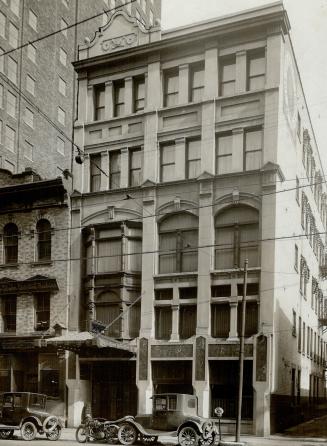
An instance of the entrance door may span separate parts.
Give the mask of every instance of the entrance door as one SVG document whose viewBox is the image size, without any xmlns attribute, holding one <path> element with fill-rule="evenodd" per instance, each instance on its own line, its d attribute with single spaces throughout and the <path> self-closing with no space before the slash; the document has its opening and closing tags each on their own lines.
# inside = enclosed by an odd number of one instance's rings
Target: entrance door
<svg viewBox="0 0 327 446">
<path fill-rule="evenodd" d="M 137 411 L 137 398 L 136 375 L 136 363 L 127 362 L 109 362 L 98 364 L 93 366 L 92 386 L 92 413 L 94 417 L 102 417 L 110 420 L 114 420 L 122 417 L 126 415 L 136 415 Z"/>
</svg>

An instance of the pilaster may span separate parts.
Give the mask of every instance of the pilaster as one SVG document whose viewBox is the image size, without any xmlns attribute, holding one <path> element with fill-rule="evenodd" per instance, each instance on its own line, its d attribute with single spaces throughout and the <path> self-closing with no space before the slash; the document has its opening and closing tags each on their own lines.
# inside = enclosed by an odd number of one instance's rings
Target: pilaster
<svg viewBox="0 0 327 446">
<path fill-rule="evenodd" d="M 87 121 L 90 122 L 94 121 L 94 89 L 92 85 L 89 85 L 87 88 Z"/>
<path fill-rule="evenodd" d="M 181 180 L 185 179 L 186 165 L 185 167 L 186 159 L 186 139 L 184 138 L 179 138 L 175 140 L 175 174 L 176 180 Z"/>
<path fill-rule="evenodd" d="M 125 115 L 129 115 L 133 113 L 133 78 L 131 77 L 126 77 L 125 80 L 125 94 L 124 98 L 125 102 Z"/>
<path fill-rule="evenodd" d="M 184 64 L 179 66 L 179 91 L 178 100 L 179 104 L 185 104 L 189 102 L 189 66 L 188 64 Z"/>
<path fill-rule="evenodd" d="M 205 71 L 204 80 L 205 78 L 204 87 L 204 100 L 211 99 L 218 96 L 219 75 L 218 74 L 218 51 L 217 44 L 215 41 L 215 47 L 210 47 L 206 48 L 205 53 Z"/>
<path fill-rule="evenodd" d="M 232 131 L 233 135 L 233 139 L 232 160 L 232 172 L 239 172 L 243 171 L 243 167 L 244 163 L 243 159 L 244 157 L 244 130 L 241 128 L 237 128 Z"/>
<path fill-rule="evenodd" d="M 100 189 L 103 190 L 108 190 L 109 188 L 109 156 L 108 151 L 104 152 L 101 152 L 101 170 L 104 172 L 101 172 L 101 184 Z"/>
<path fill-rule="evenodd" d="M 247 75 L 247 68 L 246 64 L 247 64 L 246 58 L 247 52 L 243 50 L 236 53 L 236 76 L 235 89 L 236 93 L 241 93 L 246 91 Z"/>
<path fill-rule="evenodd" d="M 121 150 L 121 175 L 120 188 L 124 188 L 128 187 L 129 173 L 129 152 L 128 148 L 124 148 L 122 149 Z"/>
<path fill-rule="evenodd" d="M 113 82 L 108 80 L 105 84 L 105 119 L 109 120 L 109 119 L 113 118 L 114 114 L 114 109 L 113 86 Z"/>
</svg>

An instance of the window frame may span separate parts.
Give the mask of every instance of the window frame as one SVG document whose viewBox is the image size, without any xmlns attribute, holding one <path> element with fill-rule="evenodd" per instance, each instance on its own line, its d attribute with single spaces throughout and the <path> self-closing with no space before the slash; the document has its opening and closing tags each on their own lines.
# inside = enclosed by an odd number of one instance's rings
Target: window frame
<svg viewBox="0 0 327 446">
<path fill-rule="evenodd" d="M 53 229 L 50 222 L 46 218 L 42 218 L 37 221 L 36 225 L 37 245 L 37 262 L 47 262 L 51 261 L 52 249 L 52 235 Z"/>
<path fill-rule="evenodd" d="M 173 107 L 177 105 L 178 105 L 179 97 L 179 67 L 175 67 L 163 71 L 163 90 L 164 94 L 163 101 L 163 106 L 166 107 Z M 169 82 L 172 79 L 174 79 L 177 78 L 177 81 L 175 81 L 177 85 L 174 90 L 170 91 Z"/>
</svg>

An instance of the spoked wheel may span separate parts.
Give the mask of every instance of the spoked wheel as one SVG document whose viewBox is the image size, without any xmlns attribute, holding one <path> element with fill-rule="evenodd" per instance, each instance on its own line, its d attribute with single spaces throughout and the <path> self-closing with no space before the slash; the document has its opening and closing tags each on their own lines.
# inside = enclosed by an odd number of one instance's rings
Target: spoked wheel
<svg viewBox="0 0 327 446">
<path fill-rule="evenodd" d="M 108 426 L 106 426 L 105 430 L 105 434 L 106 442 L 110 444 L 115 444 L 119 443 L 118 435 L 118 431 L 119 427 L 116 425 L 112 424 Z"/>
<path fill-rule="evenodd" d="M 9 430 L 0 430 L 0 439 L 11 439 L 13 437 L 14 431 L 15 430 L 11 430 L 7 429 Z"/>
<path fill-rule="evenodd" d="M 57 426 L 50 432 L 46 433 L 46 436 L 48 440 L 52 441 L 56 441 L 60 438 L 61 434 L 61 428 L 58 426 Z"/>
<path fill-rule="evenodd" d="M 184 426 L 180 431 L 178 435 L 178 441 L 180 446 L 198 446 L 199 436 L 197 432 L 193 427 L 189 426 Z"/>
<path fill-rule="evenodd" d="M 138 434 L 136 429 L 133 425 L 128 423 L 123 423 L 120 427 L 118 431 L 118 439 L 121 444 L 126 445 L 131 445 L 135 443 L 137 439 Z"/>
<path fill-rule="evenodd" d="M 29 421 L 28 421 L 24 423 L 21 428 L 21 435 L 24 441 L 31 441 L 35 439 L 37 432 L 36 426 L 35 426 L 33 422 Z"/>
<path fill-rule="evenodd" d="M 75 435 L 76 441 L 80 443 L 86 443 L 87 440 L 87 436 L 86 431 L 84 425 L 80 425 L 76 430 Z"/>
</svg>

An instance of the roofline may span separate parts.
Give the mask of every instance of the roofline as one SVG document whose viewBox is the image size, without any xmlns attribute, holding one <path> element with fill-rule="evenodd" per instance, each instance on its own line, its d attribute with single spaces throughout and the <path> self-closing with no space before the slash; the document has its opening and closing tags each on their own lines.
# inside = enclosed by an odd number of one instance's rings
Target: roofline
<svg viewBox="0 0 327 446">
<path fill-rule="evenodd" d="M 282 2 L 278 2 L 267 5 L 220 17 L 170 30 L 164 31 L 164 37 L 157 41 L 129 48 L 114 52 L 76 61 L 72 63 L 77 72 L 90 68 L 119 60 L 131 56 L 141 56 L 147 53 L 152 53 L 170 46 L 176 46 L 184 43 L 189 45 L 189 37 L 191 33 L 193 39 L 201 39 L 212 38 L 214 33 L 218 36 L 224 34 L 237 31 L 241 28 L 255 27 L 279 21 L 281 24 L 285 33 L 289 33 L 290 25 L 287 13 L 284 8 Z"/>
</svg>

